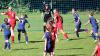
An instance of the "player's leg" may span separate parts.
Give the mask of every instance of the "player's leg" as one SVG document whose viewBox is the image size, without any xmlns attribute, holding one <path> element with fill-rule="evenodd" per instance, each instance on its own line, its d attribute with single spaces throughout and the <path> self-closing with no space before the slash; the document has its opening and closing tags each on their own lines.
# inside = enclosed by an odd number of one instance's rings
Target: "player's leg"
<svg viewBox="0 0 100 56">
<path fill-rule="evenodd" d="M 8 36 L 8 45 L 7 43 L 8 49 L 11 49 L 9 40 L 11 35 L 10 33 Z"/>
<path fill-rule="evenodd" d="M 48 53 L 44 52 L 43 56 L 46 56 L 47 54 Z"/>
<path fill-rule="evenodd" d="M 20 42 L 21 34 L 21 30 L 18 29 L 18 42 Z"/>
<path fill-rule="evenodd" d="M 11 35 L 12 43 L 14 43 L 14 36 L 15 38 L 14 31 L 15 25 L 11 25 Z"/>
<path fill-rule="evenodd" d="M 43 30 L 45 33 L 46 29 L 46 22 L 44 22 L 43 26 Z"/>
<path fill-rule="evenodd" d="M 49 56 L 54 56 L 53 53 L 53 52 L 48 53 L 51 55 Z"/>
<path fill-rule="evenodd" d="M 5 42 L 4 47 L 5 50 L 7 47 L 7 35 L 4 35 Z"/>
<path fill-rule="evenodd" d="M 63 28 L 62 23 L 58 23 L 57 26 L 57 27 L 63 35 L 65 39 L 68 39 L 68 34 L 63 31 Z"/>
<path fill-rule="evenodd" d="M 22 33 L 24 33 L 26 44 L 28 44 L 28 36 L 26 30 L 23 30 Z"/>
<path fill-rule="evenodd" d="M 6 35 L 4 36 L 5 38 L 5 44 L 4 49 L 8 48 L 9 49 L 10 49 L 10 45 L 9 41 L 10 35 Z"/>
<path fill-rule="evenodd" d="M 60 29 L 60 31 L 63 35 L 65 39 L 68 39 L 68 34 L 63 31 L 63 29 Z"/>
<path fill-rule="evenodd" d="M 81 29 L 81 22 L 77 23 L 76 21 L 75 26 L 75 32 L 77 37 L 79 37 L 80 27 Z"/>
</svg>

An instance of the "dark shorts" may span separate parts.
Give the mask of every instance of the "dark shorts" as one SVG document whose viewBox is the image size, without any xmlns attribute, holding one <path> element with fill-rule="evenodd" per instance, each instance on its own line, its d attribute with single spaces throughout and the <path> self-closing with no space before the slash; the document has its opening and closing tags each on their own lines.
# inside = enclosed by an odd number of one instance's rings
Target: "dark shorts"
<svg viewBox="0 0 100 56">
<path fill-rule="evenodd" d="M 92 28 L 93 32 L 94 33 L 98 33 L 98 31 L 99 27 L 94 27 Z"/>
<path fill-rule="evenodd" d="M 4 35 L 5 40 L 9 40 L 11 35 L 11 33 L 7 35 Z"/>
<path fill-rule="evenodd" d="M 18 28 L 18 32 L 26 33 L 26 30 L 24 28 L 23 30 L 19 29 Z"/>
<path fill-rule="evenodd" d="M 44 20 L 45 24 L 49 19 L 50 21 L 50 17 L 52 16 L 44 16 Z"/>
<path fill-rule="evenodd" d="M 75 21 L 75 27 L 78 31 L 81 27 L 81 22 L 77 23 Z"/>
</svg>

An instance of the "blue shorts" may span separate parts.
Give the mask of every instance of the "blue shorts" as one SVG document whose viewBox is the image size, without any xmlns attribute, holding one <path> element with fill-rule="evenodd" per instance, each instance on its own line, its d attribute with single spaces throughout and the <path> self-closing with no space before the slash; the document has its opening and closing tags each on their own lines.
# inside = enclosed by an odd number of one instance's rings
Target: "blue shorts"
<svg viewBox="0 0 100 56">
<path fill-rule="evenodd" d="M 18 32 L 26 33 L 26 30 L 25 29 L 21 30 L 23 29 L 18 29 Z"/>
<path fill-rule="evenodd" d="M 77 23 L 75 21 L 75 27 L 78 31 L 81 27 L 81 22 Z"/>
<path fill-rule="evenodd" d="M 11 32 L 10 34 L 4 35 L 5 40 L 9 40 L 11 35 Z"/>
<path fill-rule="evenodd" d="M 97 27 L 93 27 L 92 31 L 93 29 L 93 33 L 98 33 L 98 29 L 100 28 Z"/>
</svg>

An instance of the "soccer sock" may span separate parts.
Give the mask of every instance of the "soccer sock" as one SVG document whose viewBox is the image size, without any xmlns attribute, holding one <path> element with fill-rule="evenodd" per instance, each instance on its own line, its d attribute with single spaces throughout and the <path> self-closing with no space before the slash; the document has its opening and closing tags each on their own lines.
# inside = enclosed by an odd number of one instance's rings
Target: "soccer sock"
<svg viewBox="0 0 100 56">
<path fill-rule="evenodd" d="M 7 44 L 8 49 L 10 49 L 10 43 L 8 41 Z"/>
<path fill-rule="evenodd" d="M 8 48 L 7 47 L 7 42 L 5 42 L 4 49 Z"/>
<path fill-rule="evenodd" d="M 44 33 L 46 30 L 46 26 L 43 26 Z"/>
<path fill-rule="evenodd" d="M 68 34 L 66 32 L 64 35 L 65 40 L 66 39 L 68 38 Z"/>
<path fill-rule="evenodd" d="M 77 30 L 76 32 L 76 36 L 79 37 L 79 34 Z"/>
<path fill-rule="evenodd" d="M 28 42 L 28 36 L 26 34 L 25 37 L 26 42 Z"/>
<path fill-rule="evenodd" d="M 18 35 L 18 41 L 20 41 L 20 32 Z"/>
<path fill-rule="evenodd" d="M 12 43 L 14 43 L 14 36 L 11 36 L 12 40 Z"/>
<path fill-rule="evenodd" d="M 91 34 L 93 39 L 96 40 L 96 35 L 95 37 L 94 33 Z"/>
</svg>

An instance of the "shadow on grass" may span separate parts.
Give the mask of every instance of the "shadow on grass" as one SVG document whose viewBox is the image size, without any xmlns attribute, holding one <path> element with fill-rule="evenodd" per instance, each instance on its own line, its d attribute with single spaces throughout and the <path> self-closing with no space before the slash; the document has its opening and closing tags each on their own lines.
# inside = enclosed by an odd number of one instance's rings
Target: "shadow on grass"
<svg viewBox="0 0 100 56">
<path fill-rule="evenodd" d="M 74 39 L 69 39 L 72 40 L 76 40 L 87 39 L 85 38 L 78 38 Z"/>
<path fill-rule="evenodd" d="M 78 40 L 87 39 L 85 38 L 77 38 L 73 39 L 69 39 L 69 41 Z M 63 40 L 67 40 L 65 39 L 60 39 Z"/>
<path fill-rule="evenodd" d="M 68 49 L 55 49 L 58 50 L 76 50 L 74 49 L 79 50 L 84 49 L 82 48 L 70 48 Z"/>
<path fill-rule="evenodd" d="M 40 49 L 38 48 L 28 48 L 24 49 L 13 49 L 14 51 L 21 50 L 29 50 L 36 49 Z"/>
<path fill-rule="evenodd" d="M 56 55 L 59 56 L 82 56 L 80 55 L 85 56 L 86 56 L 86 54 L 73 54 L 69 55 Z"/>
<path fill-rule="evenodd" d="M 38 43 L 43 42 L 45 41 L 29 41 L 29 43 Z M 25 41 L 23 42 L 19 42 L 22 43 L 27 43 Z M 19 43 L 14 43 L 17 44 Z"/>
<path fill-rule="evenodd" d="M 40 43 L 45 41 L 29 41 L 29 43 Z"/>
</svg>

